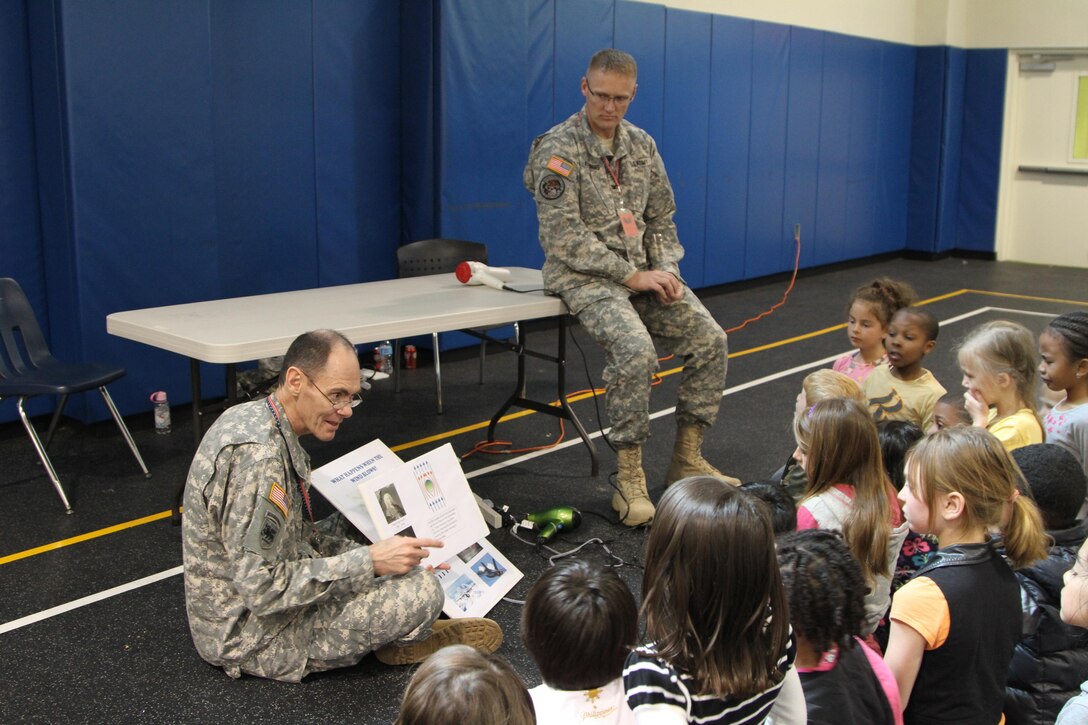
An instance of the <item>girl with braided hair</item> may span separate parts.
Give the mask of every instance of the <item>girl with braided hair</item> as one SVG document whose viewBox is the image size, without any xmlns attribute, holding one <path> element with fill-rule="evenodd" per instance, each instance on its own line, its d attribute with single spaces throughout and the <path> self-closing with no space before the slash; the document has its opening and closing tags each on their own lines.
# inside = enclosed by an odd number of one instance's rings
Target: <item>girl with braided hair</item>
<svg viewBox="0 0 1088 725">
<path fill-rule="evenodd" d="M 901 308 L 908 307 L 915 303 L 915 292 L 908 284 L 885 277 L 881 277 L 855 289 L 846 308 L 848 337 L 855 351 L 844 354 L 833 363 L 833 370 L 844 374 L 860 383 L 879 365 L 887 363 L 884 341 L 892 316 Z"/>
<path fill-rule="evenodd" d="M 1040 363 L 1038 372 L 1049 390 L 1065 392 L 1065 397 L 1046 414 L 1043 425 L 1047 442 L 1061 446 L 1074 455 L 1088 477 L 1088 312 L 1065 313 L 1051 321 L 1039 338 Z M 1077 518 L 1088 515 L 1088 491 L 1086 497 Z"/>
<path fill-rule="evenodd" d="M 866 584 L 859 565 L 839 532 L 820 530 L 807 530 L 779 536 L 777 546 L 777 555 L 797 643 L 796 665 L 806 700 L 809 725 L 818 725 L 844 722 L 901 725 L 902 719 L 898 688 L 893 675 L 882 659 L 859 638 L 865 618 L 864 593 Z"/>
</svg>

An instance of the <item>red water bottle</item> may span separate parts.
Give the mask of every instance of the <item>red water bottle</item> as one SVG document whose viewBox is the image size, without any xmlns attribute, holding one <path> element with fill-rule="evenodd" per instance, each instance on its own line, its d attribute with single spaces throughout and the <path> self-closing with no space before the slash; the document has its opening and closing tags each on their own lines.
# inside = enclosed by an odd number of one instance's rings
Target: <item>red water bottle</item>
<svg viewBox="0 0 1088 725">
<path fill-rule="evenodd" d="M 404 349 L 404 365 L 405 369 L 415 369 L 417 365 L 417 348 L 413 345 L 407 345 Z"/>
</svg>

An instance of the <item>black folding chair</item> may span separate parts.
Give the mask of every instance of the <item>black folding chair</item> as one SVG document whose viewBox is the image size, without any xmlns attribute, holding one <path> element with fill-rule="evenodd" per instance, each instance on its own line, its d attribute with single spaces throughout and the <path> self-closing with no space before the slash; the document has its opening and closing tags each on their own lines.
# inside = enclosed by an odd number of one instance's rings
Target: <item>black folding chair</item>
<svg viewBox="0 0 1088 725">
<path fill-rule="evenodd" d="M 460 263 L 466 261 L 488 262 L 488 247 L 483 243 L 447 238 L 435 238 L 412 242 L 397 249 L 398 277 L 405 278 L 454 272 Z M 437 394 L 437 413 L 443 413 L 443 403 L 438 333 L 432 333 Z M 400 392 L 400 339 L 395 343 L 394 360 L 394 375 L 395 391 Z M 479 354 L 479 383 L 484 383 L 484 376 L 487 340 L 481 339 Z M 513 323 L 515 340 L 519 339 L 519 329 L 517 323 Z M 475 329 L 483 331 L 505 326 L 500 325 Z"/>
<path fill-rule="evenodd" d="M 69 395 L 97 388 L 146 478 L 150 474 L 127 428 L 105 386 L 126 374 L 123 368 L 94 363 L 67 363 L 56 360 L 48 349 L 30 304 L 18 283 L 12 278 L 0 278 L 0 335 L 4 341 L 0 352 L 0 400 L 11 397 L 18 397 L 17 405 L 20 416 L 40 459 L 64 505 L 67 513 L 73 512 L 54 468 L 46 452 L 61 416 Z M 43 444 L 26 413 L 24 403 L 28 398 L 48 394 L 60 396 Z"/>
</svg>

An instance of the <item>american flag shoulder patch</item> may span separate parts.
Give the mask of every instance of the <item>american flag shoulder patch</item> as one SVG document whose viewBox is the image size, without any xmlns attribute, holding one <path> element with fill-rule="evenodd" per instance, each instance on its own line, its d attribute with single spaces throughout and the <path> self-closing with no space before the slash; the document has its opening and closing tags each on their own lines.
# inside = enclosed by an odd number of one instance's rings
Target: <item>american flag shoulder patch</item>
<svg viewBox="0 0 1088 725">
<path fill-rule="evenodd" d="M 573 170 L 573 164 L 570 162 L 560 157 L 553 155 L 546 164 L 546 168 L 564 177 L 568 177 Z"/>
<path fill-rule="evenodd" d="M 271 488 L 268 499 L 280 509 L 286 518 L 288 515 L 288 509 L 289 505 L 285 489 L 279 483 L 274 482 Z"/>
</svg>

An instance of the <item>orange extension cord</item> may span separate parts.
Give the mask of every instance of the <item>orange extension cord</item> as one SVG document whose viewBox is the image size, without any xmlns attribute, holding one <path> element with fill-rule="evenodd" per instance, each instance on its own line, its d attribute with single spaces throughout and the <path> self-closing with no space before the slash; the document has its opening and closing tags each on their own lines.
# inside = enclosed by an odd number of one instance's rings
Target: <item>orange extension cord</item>
<svg viewBox="0 0 1088 725">
<path fill-rule="evenodd" d="M 510 455 L 544 450 L 558 446 L 565 438 L 565 421 L 559 419 L 560 433 L 556 440 L 550 443 L 536 446 L 512 448 L 512 441 L 480 441 L 471 449 L 460 456 L 461 461 L 477 453 L 492 455 Z M 725 330 L 726 334 L 741 330 L 751 323 L 767 317 L 784 305 L 795 285 L 798 273 L 801 248 L 800 225 L 796 225 L 794 234 L 795 246 L 795 256 L 794 265 L 790 281 L 780 301 L 761 313 L 745 320 L 737 326 Z M 566 394 L 567 401 L 574 396 L 590 393 L 595 397 L 604 393 L 606 389 L 599 388 L 591 390 L 586 389 Z M 650 387 L 658 386 L 663 380 L 655 373 Z M 659 358 L 659 363 L 672 359 L 674 354 Z M 551 406 L 559 406 L 559 401 L 554 401 Z M 504 445 L 506 448 L 496 448 Z"/>
</svg>

